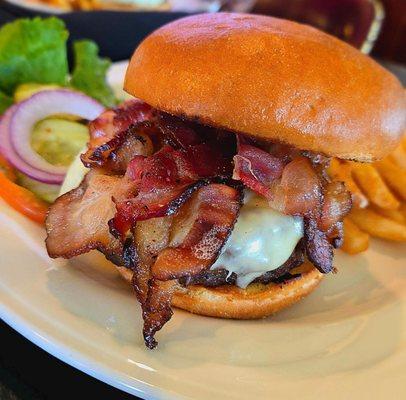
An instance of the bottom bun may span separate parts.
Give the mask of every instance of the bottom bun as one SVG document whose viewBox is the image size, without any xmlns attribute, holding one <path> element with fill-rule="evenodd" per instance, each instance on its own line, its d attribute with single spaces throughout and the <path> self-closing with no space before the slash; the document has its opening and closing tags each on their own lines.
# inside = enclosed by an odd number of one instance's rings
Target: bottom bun
<svg viewBox="0 0 406 400">
<path fill-rule="evenodd" d="M 178 285 L 172 301 L 172 305 L 196 314 L 214 317 L 238 319 L 257 319 L 269 316 L 296 303 L 312 292 L 322 279 L 323 275 L 310 264 L 306 263 L 290 272 L 301 275 L 280 283 L 270 283 L 266 284 L 252 283 L 245 290 L 233 285 L 227 285 L 216 287 L 206 287 L 199 285 L 193 285 L 186 287 Z M 116 267 L 127 281 L 131 282 L 133 271 L 123 267 Z"/>
</svg>

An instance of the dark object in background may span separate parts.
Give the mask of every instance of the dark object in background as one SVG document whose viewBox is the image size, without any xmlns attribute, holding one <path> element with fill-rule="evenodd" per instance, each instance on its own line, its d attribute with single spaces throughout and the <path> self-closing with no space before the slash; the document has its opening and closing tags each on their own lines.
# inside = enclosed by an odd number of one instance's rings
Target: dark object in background
<svg viewBox="0 0 406 400">
<path fill-rule="evenodd" d="M 15 16 L 4 10 L 0 8 L 0 26 L 15 19 Z M 0 1 L 0 7 L 2 4 L 1 0 Z"/>
<path fill-rule="evenodd" d="M 349 43 L 367 53 L 369 52 L 374 42 L 379 31 L 384 14 L 380 2 L 373 0 L 277 0 L 258 0 L 257 4 L 254 8 L 254 12 L 261 13 L 283 18 L 294 20 L 314 26 L 335 36 Z"/>
<path fill-rule="evenodd" d="M 146 36 L 154 30 L 167 23 L 190 14 L 179 12 L 128 12 L 106 11 L 85 11 L 60 14 L 56 15 L 65 22 L 66 26 L 70 33 L 69 42 L 79 39 L 85 38 L 94 40 L 99 46 L 101 56 L 108 57 L 113 61 L 119 61 L 128 59 L 132 54 L 135 48 Z M 46 13 L 41 13 L 35 12 L 3 2 L 2 8 L 8 15 L 12 15 L 16 18 L 23 17 L 31 17 L 39 15 L 45 17 L 51 15 Z"/>
<path fill-rule="evenodd" d="M 300 21 L 315 26 L 332 34 L 350 43 L 366 52 L 370 50 L 380 26 L 380 22 L 383 15 L 382 11 L 374 0 L 257 0 L 254 12 Z M 89 38 L 94 40 L 99 44 L 101 55 L 110 57 L 114 61 L 130 58 L 133 50 L 145 36 L 163 24 L 190 14 L 178 12 L 135 12 L 92 11 L 88 12 L 74 12 L 57 15 L 64 20 L 71 34 L 71 40 L 83 38 Z M 2 8 L 17 16 L 47 15 L 3 2 Z"/>
<path fill-rule="evenodd" d="M 26 400 L 79 399 L 83 398 L 107 400 L 137 400 L 137 398 L 105 384 L 66 364 L 38 347 L 10 328 L 0 318 L 0 400 Z"/>
<path fill-rule="evenodd" d="M 315 26 L 351 43 L 358 48 L 364 44 L 364 50 L 369 50 L 378 33 L 382 20 L 383 15 L 386 14 L 382 30 L 373 54 L 386 60 L 395 60 L 406 63 L 406 0 L 257 0 L 254 12 L 300 21 Z M 186 15 L 188 13 L 148 12 L 126 12 L 92 11 L 90 12 L 74 12 L 59 15 L 66 23 L 71 33 L 71 39 L 90 38 L 96 41 L 100 46 L 102 55 L 110 57 L 114 61 L 130 58 L 133 50 L 144 37 L 153 30 L 166 23 Z M 0 23 L 8 18 L 39 15 L 45 16 L 45 13 L 36 13 L 25 8 L 16 6 L 3 1 L 1 5 Z M 385 13 L 381 10 L 380 3 L 384 3 Z"/>
<path fill-rule="evenodd" d="M 364 45 L 363 51 L 369 50 L 378 33 L 383 15 L 382 11 L 377 0 L 257 0 L 254 12 L 300 21 L 317 27 L 343 39 L 359 48 Z M 94 40 L 99 44 L 101 55 L 110 57 L 114 61 L 128 59 L 139 42 L 152 31 L 164 24 L 190 14 L 178 12 L 131 12 L 91 11 L 60 14 L 58 16 L 64 20 L 71 34 L 71 40 L 83 38 L 89 38 Z M 373 54 L 379 57 L 406 62 L 406 0 L 382 0 L 387 8 L 387 19 L 376 50 Z M 3 1 L 1 5 L 1 11 L 17 17 L 31 17 L 35 15 L 45 16 L 50 14 L 33 12 L 25 8 L 16 6 Z"/>
<path fill-rule="evenodd" d="M 70 33 L 70 40 L 86 38 L 92 39 L 100 46 L 100 55 L 109 57 L 113 61 L 126 60 L 131 56 L 135 48 L 152 31 L 165 24 L 189 14 L 181 13 L 172 13 L 158 12 L 138 13 L 99 11 L 94 11 L 90 12 L 79 12 L 66 14 L 57 16 L 64 20 Z"/>
<path fill-rule="evenodd" d="M 372 54 L 377 57 L 387 60 L 397 61 L 406 64 L 406 0 L 381 0 L 385 10 L 385 17 L 381 33 Z"/>
</svg>

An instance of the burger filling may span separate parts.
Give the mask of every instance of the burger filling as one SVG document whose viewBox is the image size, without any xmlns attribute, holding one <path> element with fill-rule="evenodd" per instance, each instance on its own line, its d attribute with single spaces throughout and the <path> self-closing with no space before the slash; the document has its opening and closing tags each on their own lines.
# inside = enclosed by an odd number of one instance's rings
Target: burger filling
<svg viewBox="0 0 406 400">
<path fill-rule="evenodd" d="M 246 202 L 241 208 L 240 213 L 232 233 L 223 248 L 216 262 L 212 265 L 211 270 L 226 269 L 231 277 L 232 272 L 236 275 L 235 284 L 244 289 L 254 280 L 269 271 L 273 271 L 284 264 L 291 256 L 298 243 L 303 236 L 303 217 L 286 215 L 269 207 L 268 202 L 263 198 L 250 191 L 246 195 Z"/>
<path fill-rule="evenodd" d="M 282 281 L 307 258 L 320 272 L 327 273 L 333 269 L 333 247 L 338 247 L 342 239 L 342 220 L 351 207 L 350 195 L 341 182 L 330 181 L 325 171 L 329 161 L 326 157 L 281 144 L 255 141 L 247 136 L 186 121 L 161 112 L 138 100 L 131 100 L 116 109 L 108 110 L 90 124 L 90 140 L 88 149 L 80 158 L 88 171 L 79 185 L 58 198 L 51 208 L 47 220 L 47 248 L 51 257 L 72 257 L 96 248 L 117 265 L 132 269 L 134 289 L 143 311 L 145 343 L 150 349 L 156 346 L 154 335 L 172 317 L 171 300 L 177 285 L 200 285 L 207 286 L 236 285 L 244 288 L 252 282 Z"/>
</svg>

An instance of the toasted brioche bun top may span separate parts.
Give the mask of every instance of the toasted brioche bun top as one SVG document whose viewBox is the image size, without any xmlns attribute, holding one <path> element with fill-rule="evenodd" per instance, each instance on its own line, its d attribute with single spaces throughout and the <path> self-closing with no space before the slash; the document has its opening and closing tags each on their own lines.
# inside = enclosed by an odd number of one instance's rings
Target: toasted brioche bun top
<svg viewBox="0 0 406 400">
<path fill-rule="evenodd" d="M 341 158 L 368 161 L 381 158 L 393 150 L 406 128 L 406 94 L 399 81 L 391 74 L 371 59 L 349 45 L 329 35 L 311 27 L 289 21 L 266 16 L 225 13 L 197 15 L 181 19 L 164 26 L 147 37 L 136 50 L 127 69 L 124 90 L 158 109 L 206 124 L 248 134 L 259 138 L 280 141 L 304 150 L 310 150 Z"/>
</svg>

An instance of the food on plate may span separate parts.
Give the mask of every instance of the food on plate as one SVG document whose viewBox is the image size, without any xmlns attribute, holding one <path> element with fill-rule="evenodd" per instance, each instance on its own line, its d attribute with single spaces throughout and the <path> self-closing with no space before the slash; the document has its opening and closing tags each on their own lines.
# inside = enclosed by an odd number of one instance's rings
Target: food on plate
<svg viewBox="0 0 406 400">
<path fill-rule="evenodd" d="M 398 222 L 402 224 L 406 224 L 406 220 L 405 217 L 401 211 L 401 208 L 394 210 L 389 210 L 380 208 L 375 206 L 371 206 L 370 209 L 371 209 L 377 213 L 382 215 L 388 218 Z"/>
<path fill-rule="evenodd" d="M 23 187 L 15 183 L 17 177 L 15 172 L 11 165 L 5 159 L 0 156 L 0 197 L 8 203 L 12 207 L 32 220 L 39 223 L 44 223 L 48 208 L 48 204 L 38 198 L 35 194 Z"/>
<path fill-rule="evenodd" d="M 406 170 L 406 139 L 403 139 L 401 145 L 396 148 L 388 157 L 389 160 L 396 165 L 404 170 Z"/>
<path fill-rule="evenodd" d="M 61 87 L 57 85 L 48 84 L 30 83 L 24 83 L 17 86 L 14 92 L 13 97 L 14 102 L 17 103 L 27 99 L 33 95 L 39 92 L 49 90 L 59 89 Z"/>
<path fill-rule="evenodd" d="M 351 219 L 347 217 L 343 222 L 343 243 L 341 247 L 342 250 L 349 254 L 357 254 L 364 251 L 368 249 L 370 236 L 366 233 L 361 230 Z"/>
<path fill-rule="evenodd" d="M 32 138 L 32 132 L 38 130 L 38 123 L 50 116 L 60 114 L 71 114 L 87 120 L 91 120 L 104 110 L 103 106 L 93 99 L 81 93 L 66 89 L 44 90 L 35 94 L 24 101 L 10 107 L 4 115 L 0 124 L 0 150 L 12 165 L 22 173 L 30 178 L 46 184 L 61 184 L 66 173 L 67 167 L 57 162 L 53 163 L 49 162 L 42 148 L 41 156 L 34 148 L 39 146 L 38 134 Z M 45 134 L 41 142 L 48 142 L 47 148 L 51 146 Z"/>
<path fill-rule="evenodd" d="M 351 220 L 355 222 L 360 228 L 362 230 L 373 236 L 384 239 L 403 242 L 406 241 L 406 224 L 398 222 L 395 219 L 384 216 L 368 208 L 364 209 L 358 209 L 354 208 L 350 215 Z"/>
<path fill-rule="evenodd" d="M 328 171 L 331 177 L 345 182 L 352 195 L 354 209 L 366 209 L 366 211 L 354 211 L 344 222 L 344 244 L 342 249 L 350 254 L 354 254 L 364 251 L 368 248 L 368 241 L 366 236 L 370 235 L 383 239 L 395 241 L 405 241 L 404 236 L 401 232 L 406 228 L 406 169 L 404 163 L 406 155 L 404 149 L 405 137 L 401 144 L 391 153 L 386 158 L 368 165 L 347 161 L 332 159 Z M 358 239 L 355 238 L 357 231 L 352 228 L 355 222 L 358 226 Z M 349 220 L 354 212 L 356 215 L 353 220 Z M 364 222 L 363 218 L 371 218 Z M 347 220 L 348 229 L 345 229 Z"/>
<path fill-rule="evenodd" d="M 58 198 L 51 207 L 46 221 L 48 254 L 52 257 L 71 257 L 96 249 L 102 252 L 132 284 L 143 311 L 145 344 L 150 348 L 156 347 L 155 333 L 172 317 L 172 305 L 199 314 L 227 318 L 249 319 L 268 316 L 298 301 L 313 290 L 325 274 L 334 270 L 333 248 L 342 245 L 343 219 L 351 209 L 351 195 L 342 181 L 329 178 L 327 170 L 331 157 L 370 162 L 384 157 L 397 146 L 406 126 L 405 94 L 398 80 L 375 62 L 352 47 L 318 30 L 292 22 L 264 16 L 219 13 L 193 16 L 168 24 L 150 35 L 135 51 L 126 73 L 124 89 L 136 98 L 106 111 L 90 123 L 90 141 L 81 159 L 88 170 L 80 184 Z M 347 242 L 346 247 L 354 249 L 367 246 L 368 237 L 363 235 L 359 243 Z M 346 230 L 354 232 L 357 228 L 350 223 Z"/>
<path fill-rule="evenodd" d="M 388 188 L 383 179 L 374 166 L 362 163 L 354 163 L 352 166 L 352 174 L 360 188 L 366 195 L 370 202 L 383 209 L 394 210 L 400 206 L 400 203 Z"/>
<path fill-rule="evenodd" d="M 107 10 L 130 11 L 163 11 L 186 12 L 196 13 L 197 12 L 217 12 L 220 8 L 229 10 L 244 11 L 250 10 L 255 2 L 254 0 L 245 0 L 241 1 L 229 0 L 31 0 L 37 3 L 44 4 L 64 10 Z"/>
<path fill-rule="evenodd" d="M 352 176 L 352 164 L 336 158 L 332 158 L 329 165 L 328 169 L 328 173 L 331 177 L 333 179 L 343 182 L 348 190 L 351 192 L 353 206 L 357 206 L 362 208 L 366 207 L 369 203 L 368 199 L 355 182 Z"/>
<path fill-rule="evenodd" d="M 385 159 L 375 164 L 377 169 L 387 184 L 390 188 L 402 201 L 406 202 L 406 167 L 404 168 L 396 164 L 389 159 Z"/>
<path fill-rule="evenodd" d="M 72 162 L 77 153 L 84 147 L 89 138 L 87 123 L 103 111 L 106 106 L 114 106 L 117 102 L 112 90 L 106 81 L 106 72 L 110 65 L 109 60 L 98 57 L 98 47 L 94 42 L 87 40 L 73 42 L 74 64 L 69 74 L 68 67 L 66 42 L 68 35 L 63 22 L 57 18 L 35 19 L 20 19 L 5 25 L 0 30 L 0 113 L 2 117 L 0 124 L 0 153 L 13 167 L 15 179 L 10 179 L 8 187 L 20 186 L 34 193 L 38 198 L 50 203 L 58 196 L 67 168 Z M 21 207 L 15 206 L 17 210 L 21 211 Z"/>
<path fill-rule="evenodd" d="M 109 60 L 98 58 L 98 46 L 90 40 L 80 40 L 73 43 L 73 57 L 74 61 L 72 71 L 69 75 L 66 41 L 69 35 L 62 20 L 54 17 L 43 19 L 37 17 L 32 19 L 20 19 L 2 26 L 0 30 L 0 94 L 0 105 L 3 105 L 2 98 L 7 99 L 0 111 L 3 112 L 11 103 L 13 94 L 18 96 L 19 90 L 18 86 L 22 84 L 34 84 L 47 85 L 68 86 L 80 91 L 96 99 L 106 106 L 112 106 L 117 103 L 112 90 L 106 82 L 105 74 L 110 64 Z M 27 86 L 23 89 L 27 90 Z"/>
<path fill-rule="evenodd" d="M 163 11 L 170 10 L 170 5 L 168 0 L 36 0 L 36 2 L 59 8 L 65 10 L 105 10 L 103 9 L 112 10 L 139 10 L 152 11 L 150 10 Z"/>
</svg>

